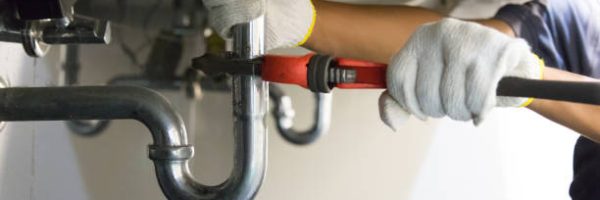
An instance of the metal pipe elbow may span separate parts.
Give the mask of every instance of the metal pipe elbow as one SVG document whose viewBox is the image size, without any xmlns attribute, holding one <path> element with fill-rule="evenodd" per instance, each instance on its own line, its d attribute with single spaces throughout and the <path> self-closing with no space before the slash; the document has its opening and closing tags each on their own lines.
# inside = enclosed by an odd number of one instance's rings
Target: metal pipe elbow
<svg viewBox="0 0 600 200">
<path fill-rule="evenodd" d="M 294 128 L 294 118 L 295 112 L 292 105 L 292 101 L 290 97 L 284 94 L 280 87 L 271 86 L 270 97 L 275 103 L 275 107 L 273 113 L 278 131 L 282 137 L 291 143 L 299 145 L 306 145 L 311 144 L 328 131 L 331 119 L 331 105 L 332 99 L 330 94 L 320 93 L 314 93 L 315 102 L 314 121 L 311 127 L 307 130 L 303 131 L 299 131 Z"/>
<path fill-rule="evenodd" d="M 218 185 L 212 186 L 204 185 L 196 181 L 189 169 L 188 161 L 194 156 L 194 150 L 193 146 L 187 143 L 187 134 L 183 125 L 183 121 L 176 115 L 175 121 L 176 126 L 172 127 L 163 127 L 163 130 L 169 130 L 180 131 L 183 140 L 177 144 L 162 143 L 156 140 L 154 144 L 149 146 L 149 158 L 154 161 L 156 175 L 163 194 L 169 199 L 178 200 L 205 200 L 212 199 L 239 200 L 252 199 L 256 194 L 262 183 L 265 171 L 266 136 L 263 132 L 241 128 L 234 131 L 234 140 L 235 146 L 234 165 L 229 178 L 224 182 Z M 237 116 L 244 125 L 248 124 L 249 118 Z M 262 119 L 263 114 L 257 113 L 258 117 Z M 148 106 L 158 106 L 156 104 Z M 171 111 L 172 114 L 177 114 Z"/>
<path fill-rule="evenodd" d="M 189 171 L 187 160 L 175 161 L 154 160 L 157 178 L 164 195 L 169 199 L 176 200 L 206 200 L 210 199 L 229 200 L 241 200 L 252 199 L 255 195 L 262 182 L 262 173 L 258 176 L 250 175 L 252 177 L 261 177 L 258 179 L 248 178 L 234 175 L 224 182 L 215 186 L 209 186 L 203 185 L 194 180 Z"/>
<path fill-rule="evenodd" d="M 262 134 L 252 135 L 248 135 L 244 132 L 238 132 L 234 133 L 234 138 L 236 146 L 234 158 L 234 166 L 230 176 L 225 182 L 215 186 L 210 186 L 204 185 L 196 181 L 189 169 L 188 161 L 194 156 L 194 147 L 188 144 L 187 135 L 183 121 L 170 107 L 169 103 L 159 95 L 162 98 L 150 98 L 158 101 L 141 104 L 140 117 L 147 114 L 153 115 L 163 122 L 169 122 L 172 126 L 165 124 L 159 125 L 163 128 L 152 130 L 153 124 L 156 121 L 152 118 L 143 118 L 139 120 L 150 128 L 154 135 L 165 135 L 163 131 L 168 132 L 179 132 L 179 134 L 165 134 L 172 138 L 176 135 L 181 135 L 180 142 L 176 142 L 158 137 L 155 138 L 154 144 L 149 146 L 149 158 L 154 161 L 156 176 L 163 193 L 168 199 L 179 200 L 197 200 L 220 199 L 232 200 L 251 199 L 255 196 L 263 180 L 265 168 L 264 151 L 265 140 L 258 137 Z"/>
<path fill-rule="evenodd" d="M 150 129 L 155 144 L 174 146 L 187 145 L 187 138 L 183 121 L 178 114 L 174 112 L 169 102 L 159 94 L 150 90 L 138 87 L 58 87 L 36 88 L 12 88 L 0 89 L 0 99 L 3 103 L 0 107 L 0 121 L 34 121 L 57 120 L 87 120 L 134 119 L 141 122 Z"/>
<path fill-rule="evenodd" d="M 112 100 L 115 104 L 122 104 L 121 109 L 131 112 L 131 118 L 143 123 L 149 130 L 153 138 L 154 145 L 159 146 L 172 147 L 187 146 L 188 144 L 187 132 L 182 118 L 174 109 L 169 101 L 164 97 L 158 93 L 146 88 L 131 86 L 118 86 L 112 88 L 122 88 L 120 92 L 119 90 L 115 95 L 119 97 Z"/>
</svg>

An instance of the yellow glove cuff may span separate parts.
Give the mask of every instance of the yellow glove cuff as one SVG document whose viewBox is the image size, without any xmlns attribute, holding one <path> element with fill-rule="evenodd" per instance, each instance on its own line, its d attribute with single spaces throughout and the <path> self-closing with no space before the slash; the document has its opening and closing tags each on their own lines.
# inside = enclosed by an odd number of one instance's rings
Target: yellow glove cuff
<svg viewBox="0 0 600 200">
<path fill-rule="evenodd" d="M 537 58 L 539 65 L 540 75 L 539 79 L 542 80 L 544 77 L 544 72 L 545 64 L 544 60 L 540 58 L 540 57 L 535 54 L 533 54 L 535 58 Z M 527 102 L 526 100 L 521 106 L 518 107 L 526 107 L 532 104 L 535 99 L 536 98 L 528 98 Z"/>
<path fill-rule="evenodd" d="M 312 20 L 309 28 L 303 39 L 295 46 L 301 46 L 305 44 L 311 36 L 313 32 L 315 24 L 316 24 L 316 15 L 317 17 L 316 9 L 313 3 L 312 2 L 310 3 L 312 10 Z"/>
</svg>

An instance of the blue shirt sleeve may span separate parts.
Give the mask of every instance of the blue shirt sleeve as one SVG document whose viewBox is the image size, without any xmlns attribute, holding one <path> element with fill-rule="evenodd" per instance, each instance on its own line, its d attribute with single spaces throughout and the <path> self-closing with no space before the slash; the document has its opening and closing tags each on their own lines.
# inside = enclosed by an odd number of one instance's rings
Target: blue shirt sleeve
<svg viewBox="0 0 600 200">
<path fill-rule="evenodd" d="M 600 78 L 600 0 L 559 0 L 543 1 L 536 0 L 522 5 L 508 5 L 500 9 L 495 17 L 508 23 L 513 29 L 517 36 L 526 40 L 532 46 L 532 51 L 544 59 L 547 65 L 572 72 L 593 77 Z M 573 200 L 595 200 L 600 199 L 600 145 L 586 138 L 580 137 L 576 144 L 573 163 L 573 179 L 569 193 Z"/>
<path fill-rule="evenodd" d="M 535 0 L 522 5 L 508 5 L 500 9 L 494 18 L 507 22 L 513 29 L 517 36 L 526 40 L 532 48 L 532 51 L 537 54 L 545 60 L 548 66 L 554 67 L 575 73 L 600 78 L 600 0 L 561 0 L 543 1 Z"/>
</svg>

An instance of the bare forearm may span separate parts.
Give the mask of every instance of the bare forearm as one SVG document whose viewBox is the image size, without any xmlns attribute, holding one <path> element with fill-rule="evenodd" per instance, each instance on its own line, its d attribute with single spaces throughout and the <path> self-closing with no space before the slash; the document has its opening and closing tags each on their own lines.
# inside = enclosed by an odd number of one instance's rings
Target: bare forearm
<svg viewBox="0 0 600 200">
<path fill-rule="evenodd" d="M 600 123 L 598 123 L 598 119 L 600 119 L 600 106 L 549 100 L 537 99 L 528 107 L 532 110 L 555 122 L 563 125 L 578 132 L 584 136 L 600 143 Z M 546 80 L 570 81 L 585 82 L 595 82 L 599 80 L 555 69 L 551 68 L 546 68 L 544 78 Z"/>
<path fill-rule="evenodd" d="M 414 7 L 400 6 L 375 6 L 353 5 L 313 0 L 317 10 L 317 19 L 313 33 L 305 45 L 309 49 L 326 54 L 342 57 L 359 59 L 383 63 L 387 63 L 393 55 L 401 49 L 414 31 L 420 26 L 426 23 L 441 20 L 444 16 L 429 10 Z M 545 117 L 570 128 L 600 143 L 600 124 L 594 119 L 600 119 L 600 106 L 537 99 L 528 107 Z M 545 79 L 550 80 L 579 81 L 597 81 L 590 78 L 546 67 L 545 74 Z M 491 19 L 474 21 L 514 37 L 512 29 L 504 22 Z"/>
<path fill-rule="evenodd" d="M 305 45 L 308 48 L 317 52 L 342 57 L 359 59 L 383 63 L 387 63 L 393 55 L 401 49 L 414 31 L 420 26 L 426 23 L 441 20 L 444 16 L 435 12 L 422 8 L 403 6 L 386 6 L 354 5 L 322 1 L 313 1 L 317 10 L 317 18 L 313 33 Z M 499 30 L 512 36 L 512 31 L 505 23 L 495 20 L 478 20 L 479 23 Z"/>
</svg>

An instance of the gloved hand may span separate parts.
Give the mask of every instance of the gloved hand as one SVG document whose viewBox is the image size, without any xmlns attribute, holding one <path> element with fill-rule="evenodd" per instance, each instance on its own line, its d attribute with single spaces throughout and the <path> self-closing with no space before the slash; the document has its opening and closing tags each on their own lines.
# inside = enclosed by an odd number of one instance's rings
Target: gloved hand
<svg viewBox="0 0 600 200">
<path fill-rule="evenodd" d="M 265 44 L 267 50 L 282 47 L 289 47 L 302 45 L 309 38 L 316 19 L 316 12 L 313 5 L 310 0 L 265 0 L 236 0 L 203 0 L 205 6 L 209 12 L 209 21 L 212 27 L 224 38 L 230 38 L 230 30 L 234 25 L 248 22 L 264 14 L 266 22 L 265 27 Z"/>
<path fill-rule="evenodd" d="M 414 33 L 401 51 L 392 58 L 387 73 L 387 82 L 388 91 L 383 93 L 380 99 L 380 112 L 382 120 L 395 131 L 411 113 L 424 121 L 427 117 L 439 118 L 447 116 L 455 120 L 467 121 L 473 119 L 475 124 L 479 124 L 483 118 L 494 106 L 509 107 L 527 106 L 533 99 L 508 97 L 496 97 L 496 88 L 502 77 L 511 76 L 532 79 L 541 79 L 544 65 L 530 50 L 529 46 L 524 40 L 512 38 L 502 33 L 475 23 L 462 21 L 448 18 L 435 23 L 425 25 L 421 27 Z"/>
</svg>

